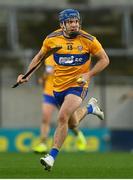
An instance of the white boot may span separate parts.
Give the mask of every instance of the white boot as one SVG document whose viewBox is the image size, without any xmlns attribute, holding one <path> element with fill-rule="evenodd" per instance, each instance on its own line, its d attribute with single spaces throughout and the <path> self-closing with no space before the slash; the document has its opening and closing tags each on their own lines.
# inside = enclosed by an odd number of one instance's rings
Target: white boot
<svg viewBox="0 0 133 180">
<path fill-rule="evenodd" d="M 87 105 L 88 108 L 90 104 L 91 105 L 93 110 L 92 114 L 96 115 L 98 117 L 102 120 L 104 119 L 104 113 L 99 107 L 97 101 L 98 100 L 92 97 L 89 101 Z"/>
<path fill-rule="evenodd" d="M 50 170 L 52 169 L 54 162 L 54 158 L 50 155 L 48 154 L 44 156 L 45 157 L 40 158 L 40 161 L 43 166 L 44 166 L 45 170 L 51 171 Z"/>
</svg>

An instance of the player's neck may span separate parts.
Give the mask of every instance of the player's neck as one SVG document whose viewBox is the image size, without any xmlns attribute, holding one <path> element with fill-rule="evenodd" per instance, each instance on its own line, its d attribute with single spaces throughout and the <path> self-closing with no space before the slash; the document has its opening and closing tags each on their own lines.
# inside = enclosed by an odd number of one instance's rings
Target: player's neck
<svg viewBox="0 0 133 180">
<path fill-rule="evenodd" d="M 81 32 L 79 32 L 68 34 L 64 31 L 63 30 L 63 35 L 65 38 L 72 39 L 76 38 L 80 33 Z"/>
</svg>

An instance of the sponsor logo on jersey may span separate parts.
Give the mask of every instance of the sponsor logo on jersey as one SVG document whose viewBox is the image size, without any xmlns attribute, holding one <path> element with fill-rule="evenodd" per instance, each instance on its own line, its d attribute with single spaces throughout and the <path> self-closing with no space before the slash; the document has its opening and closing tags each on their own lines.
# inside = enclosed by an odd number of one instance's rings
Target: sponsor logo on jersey
<svg viewBox="0 0 133 180">
<path fill-rule="evenodd" d="M 89 61 L 89 54 L 87 53 L 85 54 L 54 54 L 54 59 L 57 64 L 67 66 L 76 66 L 84 64 L 88 59 Z"/>
</svg>

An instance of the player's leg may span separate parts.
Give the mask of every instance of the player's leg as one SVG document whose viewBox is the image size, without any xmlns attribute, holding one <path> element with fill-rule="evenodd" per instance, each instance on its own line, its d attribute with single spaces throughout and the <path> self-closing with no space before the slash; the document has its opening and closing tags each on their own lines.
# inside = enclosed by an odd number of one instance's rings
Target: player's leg
<svg viewBox="0 0 133 180">
<path fill-rule="evenodd" d="M 65 139 L 66 139 L 68 131 L 68 122 L 71 116 L 76 109 L 81 105 L 82 101 L 81 97 L 77 96 L 73 94 L 70 94 L 66 96 L 64 101 L 59 112 L 58 117 L 57 127 L 54 136 L 53 147 L 50 152 L 48 156 L 43 158 L 41 158 L 41 162 L 45 167 L 46 170 L 50 170 L 54 163 L 54 161 L 56 157 L 57 156 L 60 149 L 63 144 Z"/>
<path fill-rule="evenodd" d="M 88 106 L 80 107 L 74 112 L 69 121 L 69 126 L 71 129 L 75 128 L 79 125 L 80 121 L 84 120 L 83 119 L 87 114 L 91 114 L 95 115 L 102 120 L 104 119 L 104 112 L 100 109 L 96 99 L 92 97 L 89 101 L 87 105 Z"/>
<path fill-rule="evenodd" d="M 87 143 L 83 133 L 81 132 L 83 131 L 78 130 L 78 128 L 77 127 L 81 120 L 88 114 L 93 114 L 100 118 L 102 121 L 104 118 L 104 114 L 102 110 L 100 110 L 99 105 L 98 107 L 97 100 L 95 98 L 91 98 L 88 103 L 87 106 L 81 107 L 80 107 L 76 110 L 72 116 L 69 121 L 69 128 L 71 128 L 73 132 L 77 137 L 76 145 L 78 150 L 86 150 Z"/>
<path fill-rule="evenodd" d="M 41 140 L 42 142 L 46 142 L 49 132 L 50 128 L 50 125 L 53 113 L 54 112 L 56 108 L 55 105 L 51 104 L 43 103 L 42 111 L 43 113 L 42 121 L 40 129 L 41 135 Z"/>
<path fill-rule="evenodd" d="M 59 149 L 60 149 L 67 135 L 68 129 L 68 122 L 70 118 L 74 112 L 80 105 L 82 103 L 82 99 L 79 97 L 75 95 L 71 94 L 70 94 L 66 96 L 64 101 L 59 112 L 58 117 L 58 125 L 55 133 L 53 147 Z"/>
<path fill-rule="evenodd" d="M 50 170 L 54 163 L 54 161 L 67 135 L 68 129 L 68 125 L 70 128 L 74 128 L 77 127 L 80 121 L 81 120 L 82 120 L 85 115 L 90 113 L 91 114 L 95 113 L 95 114 L 99 116 L 99 115 L 95 109 L 97 109 L 97 102 L 94 103 L 94 98 L 90 100 L 87 106 L 88 107 L 79 108 L 82 101 L 81 95 L 84 94 L 84 98 L 86 94 L 85 91 L 88 91 L 81 88 L 69 88 L 65 94 L 67 93 L 67 96 L 65 96 L 65 99 L 63 103 L 59 112 L 58 120 L 58 124 L 54 137 L 54 142 L 53 147 L 47 157 L 41 158 L 41 162 L 45 167 L 46 170 Z M 61 98 L 59 98 L 59 101 L 62 102 Z M 98 109 L 99 111 L 99 106 Z M 61 97 L 60 95 L 59 97 Z M 82 93 L 83 92 L 85 93 Z"/>
<path fill-rule="evenodd" d="M 46 153 L 48 150 L 46 143 L 48 136 L 50 128 L 50 125 L 53 113 L 55 109 L 55 106 L 51 104 L 43 103 L 42 108 L 42 113 L 43 111 L 42 116 L 43 114 L 42 119 L 42 120 L 40 128 L 40 142 L 37 146 L 36 145 L 33 149 L 34 152 L 39 153 Z"/>
<path fill-rule="evenodd" d="M 87 146 L 87 142 L 85 137 L 82 131 L 76 127 L 71 129 L 74 134 L 76 137 L 75 145 L 76 145 L 77 150 L 81 151 L 85 151 Z"/>
<path fill-rule="evenodd" d="M 53 96 L 45 95 L 44 96 L 44 100 L 42 106 L 42 120 L 40 128 L 40 142 L 37 146 L 36 145 L 33 149 L 34 152 L 41 153 L 46 153 L 48 150 L 46 142 L 47 140 L 50 129 L 50 125 L 53 113 L 54 112 L 56 108 L 56 104 L 55 100 Z"/>
</svg>

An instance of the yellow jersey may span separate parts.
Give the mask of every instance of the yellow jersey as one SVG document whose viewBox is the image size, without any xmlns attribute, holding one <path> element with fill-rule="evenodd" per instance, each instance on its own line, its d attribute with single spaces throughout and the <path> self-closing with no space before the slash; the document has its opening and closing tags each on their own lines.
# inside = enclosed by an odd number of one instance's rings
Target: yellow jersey
<svg viewBox="0 0 133 180">
<path fill-rule="evenodd" d="M 81 86 L 77 83 L 77 76 L 78 78 L 81 74 L 86 73 L 90 70 L 91 60 L 91 54 L 94 55 L 103 49 L 99 41 L 93 36 L 89 34 L 82 30 L 80 30 L 80 33 L 76 38 L 72 39 L 67 38 L 63 36 L 63 31 L 60 29 L 58 29 L 46 37 L 46 38 L 43 42 L 43 44 L 41 50 L 45 53 L 52 48 L 58 46 L 62 46 L 62 47 L 57 53 L 53 54 L 54 62 L 55 60 L 54 73 L 54 80 L 53 78 L 54 87 L 53 85 L 54 91 L 60 92 L 67 89 L 71 87 L 77 87 Z M 84 85 L 84 87 L 88 87 L 89 81 L 88 84 Z"/>
<path fill-rule="evenodd" d="M 47 73 L 47 77 L 45 81 L 43 90 L 44 94 L 51 95 L 49 96 L 54 96 L 53 93 L 53 80 L 54 68 L 54 64 L 53 55 L 52 55 L 46 59 L 45 62 L 45 72 Z"/>
</svg>

